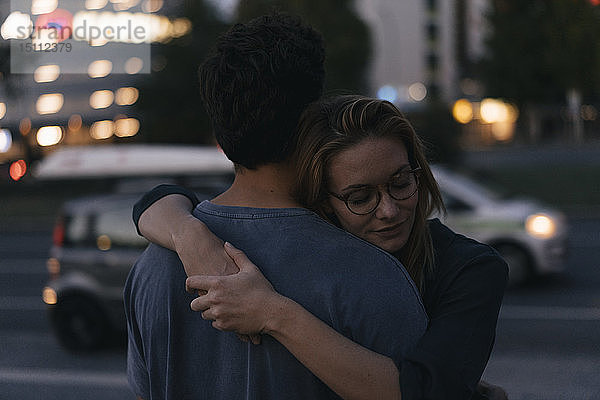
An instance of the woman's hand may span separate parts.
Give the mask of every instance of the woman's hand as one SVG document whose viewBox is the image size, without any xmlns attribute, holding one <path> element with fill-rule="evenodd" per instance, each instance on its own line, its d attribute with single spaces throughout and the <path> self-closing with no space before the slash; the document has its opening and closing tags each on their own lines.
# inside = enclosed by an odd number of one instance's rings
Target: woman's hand
<svg viewBox="0 0 600 400">
<path fill-rule="evenodd" d="M 233 275 L 225 276 L 192 276 L 187 279 L 186 284 L 188 290 L 202 290 L 208 293 L 198 297 L 191 302 L 191 308 L 195 311 L 201 311 L 204 319 L 213 321 L 212 325 L 217 329 L 225 331 L 231 331 L 241 334 L 260 334 L 269 333 L 271 328 L 282 314 L 288 299 L 276 292 L 269 281 L 264 277 L 260 271 L 246 256 L 243 252 L 226 243 L 224 247 L 225 251 L 235 262 L 239 268 L 239 272 Z"/>
<path fill-rule="evenodd" d="M 186 196 L 179 194 L 171 194 L 160 199 L 144 210 L 139 219 L 138 224 L 140 232 L 150 241 L 177 252 L 186 272 L 187 276 L 198 275 L 224 275 L 237 273 L 238 269 L 235 264 L 223 249 L 223 242 L 208 229 L 205 224 L 191 214 L 193 204 Z"/>
<path fill-rule="evenodd" d="M 196 275 L 208 275 L 213 276 L 228 275 L 237 273 L 239 269 L 224 249 L 222 240 L 216 236 L 207 228 L 205 224 L 188 212 L 185 216 L 180 216 L 171 231 L 171 242 L 181 261 L 188 277 Z"/>
</svg>

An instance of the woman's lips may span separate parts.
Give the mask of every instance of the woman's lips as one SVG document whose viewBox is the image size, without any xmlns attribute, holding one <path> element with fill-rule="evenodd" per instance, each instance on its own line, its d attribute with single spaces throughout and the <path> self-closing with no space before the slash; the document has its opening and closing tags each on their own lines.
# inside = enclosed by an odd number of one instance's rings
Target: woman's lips
<svg viewBox="0 0 600 400">
<path fill-rule="evenodd" d="M 397 224 L 389 226 L 376 230 L 372 231 L 375 233 L 380 236 L 388 237 L 392 237 L 397 235 L 398 234 L 399 234 L 403 227 L 403 225 L 406 220 L 403 221 Z"/>
</svg>

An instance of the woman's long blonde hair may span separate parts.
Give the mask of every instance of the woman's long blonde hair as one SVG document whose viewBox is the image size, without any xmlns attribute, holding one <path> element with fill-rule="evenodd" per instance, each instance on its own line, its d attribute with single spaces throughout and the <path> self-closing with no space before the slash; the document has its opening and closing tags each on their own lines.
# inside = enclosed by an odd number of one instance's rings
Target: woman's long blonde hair
<svg viewBox="0 0 600 400">
<path fill-rule="evenodd" d="M 423 145 L 410 123 L 394 105 L 386 101 L 353 95 L 346 95 L 318 101 L 310 105 L 301 117 L 298 128 L 298 139 L 294 161 L 298 171 L 295 197 L 304 206 L 315 211 L 329 221 L 336 223 L 335 216 L 325 213 L 323 206 L 328 198 L 328 179 L 329 163 L 334 156 L 368 138 L 389 137 L 401 140 L 406 148 L 411 168 L 421 167 L 418 173 L 419 188 L 414 225 L 405 246 L 397 255 L 421 291 L 425 275 L 433 271 L 434 261 L 434 251 L 428 226 L 427 220 L 434 211 L 444 213 L 445 209 L 440 191 L 426 159 Z"/>
</svg>

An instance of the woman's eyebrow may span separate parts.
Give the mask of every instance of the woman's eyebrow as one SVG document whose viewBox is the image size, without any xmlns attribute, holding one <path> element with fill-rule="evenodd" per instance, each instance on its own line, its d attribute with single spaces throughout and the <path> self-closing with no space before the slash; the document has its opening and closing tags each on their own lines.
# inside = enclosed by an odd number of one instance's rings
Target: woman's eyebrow
<svg viewBox="0 0 600 400">
<path fill-rule="evenodd" d="M 371 187 L 374 185 L 366 184 L 355 184 L 347 186 L 341 190 L 342 192 L 347 190 L 350 189 L 354 189 L 367 187 Z M 404 172 L 408 169 L 410 169 L 411 165 L 409 164 L 405 164 L 401 166 L 395 172 L 390 175 L 390 177 L 392 177 Z"/>
<path fill-rule="evenodd" d="M 355 189 L 359 188 L 370 187 L 374 185 L 364 184 L 352 184 L 354 185 L 350 185 L 342 189 L 341 191 L 344 191 L 350 189 Z"/>
</svg>

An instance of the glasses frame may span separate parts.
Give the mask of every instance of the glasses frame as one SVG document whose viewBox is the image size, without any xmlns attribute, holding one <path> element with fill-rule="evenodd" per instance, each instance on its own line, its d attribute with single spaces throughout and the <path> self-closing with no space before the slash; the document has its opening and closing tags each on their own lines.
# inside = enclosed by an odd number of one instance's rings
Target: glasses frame
<svg viewBox="0 0 600 400">
<path fill-rule="evenodd" d="M 409 199 L 415 195 L 419 188 L 419 177 L 418 172 L 421 171 L 421 167 L 417 167 L 406 172 L 413 174 L 416 182 L 415 190 L 409 195 L 405 197 L 399 198 L 392 195 L 390 189 L 391 181 L 382 184 L 374 185 L 369 185 L 365 187 L 373 188 L 377 189 L 377 200 L 374 207 L 370 211 L 362 213 L 358 213 L 351 209 L 348 203 L 348 198 L 351 194 L 343 195 L 332 192 L 328 192 L 328 194 L 344 202 L 348 210 L 352 213 L 356 215 L 367 215 L 373 213 L 377 209 L 380 204 L 382 196 L 382 192 L 381 188 L 385 187 L 388 195 L 393 199 L 397 201 L 401 201 Z"/>
</svg>

